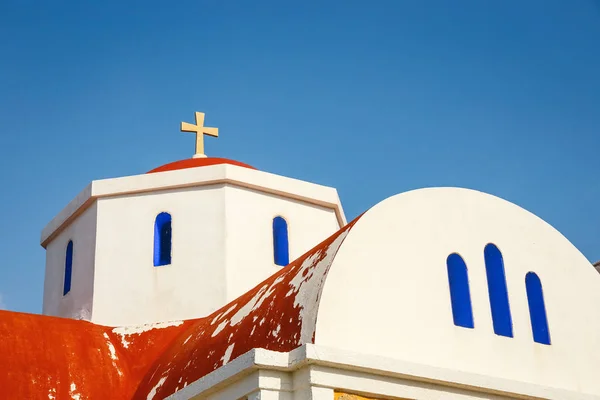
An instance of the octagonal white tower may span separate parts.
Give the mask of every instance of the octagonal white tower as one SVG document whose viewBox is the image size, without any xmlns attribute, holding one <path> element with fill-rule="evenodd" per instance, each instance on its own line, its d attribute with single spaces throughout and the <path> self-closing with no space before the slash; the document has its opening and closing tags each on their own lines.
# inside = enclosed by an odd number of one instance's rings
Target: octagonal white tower
<svg viewBox="0 0 600 400">
<path fill-rule="evenodd" d="M 43 314 L 82 319 L 110 326 L 132 325 L 195 318 L 207 315 L 240 295 L 281 268 L 275 262 L 273 222 L 278 216 L 283 218 L 289 244 L 289 261 L 293 260 L 347 223 L 336 189 L 259 171 L 245 164 L 225 159 L 197 158 L 169 164 L 143 175 L 94 181 L 48 224 L 42 233 L 41 244 L 46 250 L 46 268 Z M 161 226 L 170 238 L 166 258 L 161 260 L 157 250 L 161 245 Z M 159 214 L 168 215 L 169 226 L 161 225 Z M 71 255 L 67 247 L 73 242 Z"/>
</svg>

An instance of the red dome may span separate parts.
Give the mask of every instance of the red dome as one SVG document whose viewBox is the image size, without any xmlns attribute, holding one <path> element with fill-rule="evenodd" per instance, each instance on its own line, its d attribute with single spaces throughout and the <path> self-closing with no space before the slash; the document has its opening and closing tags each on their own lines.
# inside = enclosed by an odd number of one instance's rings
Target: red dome
<svg viewBox="0 0 600 400">
<path fill-rule="evenodd" d="M 233 160 L 222 158 L 192 158 L 174 162 L 161 166 L 150 171 L 147 173 L 153 173 L 169 171 L 192 168 L 214 165 L 223 164 L 228 164 L 253 169 L 257 169 L 249 165 Z"/>
</svg>

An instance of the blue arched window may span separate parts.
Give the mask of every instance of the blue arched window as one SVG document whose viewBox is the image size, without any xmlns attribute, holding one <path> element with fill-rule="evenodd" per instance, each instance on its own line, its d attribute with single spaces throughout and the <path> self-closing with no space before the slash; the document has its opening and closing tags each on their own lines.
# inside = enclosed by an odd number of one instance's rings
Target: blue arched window
<svg viewBox="0 0 600 400">
<path fill-rule="evenodd" d="M 71 287 L 72 270 L 73 260 L 73 241 L 69 241 L 66 249 L 65 258 L 64 284 L 63 285 L 63 295 L 65 295 L 70 291 Z"/>
<path fill-rule="evenodd" d="M 484 248 L 484 254 L 489 295 L 494 332 L 498 335 L 510 337 L 513 337 L 512 323 L 503 259 L 501 252 L 494 244 L 490 243 Z"/>
<path fill-rule="evenodd" d="M 289 251 L 288 232 L 288 228 L 286 220 L 279 216 L 273 219 L 273 234 L 274 256 L 274 261 L 276 265 L 285 266 L 289 264 Z"/>
<path fill-rule="evenodd" d="M 550 337 L 543 293 L 541 282 L 538 276 L 533 271 L 526 274 L 525 282 L 532 329 L 534 341 L 538 343 L 550 345 Z"/>
<path fill-rule="evenodd" d="M 154 235 L 154 266 L 162 266 L 171 264 L 172 240 L 172 219 L 170 214 L 163 212 L 156 217 Z"/>
<path fill-rule="evenodd" d="M 454 324 L 458 326 L 469 328 L 474 328 L 474 324 L 472 310 L 467 267 L 463 259 L 459 254 L 453 253 L 447 257 L 447 268 L 450 291 L 450 295 Z"/>
</svg>

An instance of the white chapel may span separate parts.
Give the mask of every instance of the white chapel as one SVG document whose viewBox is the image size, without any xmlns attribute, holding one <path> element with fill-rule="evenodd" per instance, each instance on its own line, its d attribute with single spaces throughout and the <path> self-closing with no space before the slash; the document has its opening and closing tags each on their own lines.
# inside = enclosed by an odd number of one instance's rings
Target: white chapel
<svg viewBox="0 0 600 400">
<path fill-rule="evenodd" d="M 347 221 L 336 189 L 262 171 L 242 162 L 205 156 L 203 135 L 219 136 L 217 128 L 204 127 L 204 113 L 196 113 L 196 124 L 182 123 L 181 130 L 196 133 L 196 153 L 193 158 L 173 162 L 140 175 L 93 181 L 42 230 L 41 245 L 47 250 L 42 316 L 0 310 L 0 399 L 111 399 L 304 400 L 507 399 L 600 400 L 600 274 L 570 241 L 542 219 L 514 204 L 494 196 L 469 189 L 445 187 L 415 190 L 388 197 L 352 221 Z"/>
</svg>

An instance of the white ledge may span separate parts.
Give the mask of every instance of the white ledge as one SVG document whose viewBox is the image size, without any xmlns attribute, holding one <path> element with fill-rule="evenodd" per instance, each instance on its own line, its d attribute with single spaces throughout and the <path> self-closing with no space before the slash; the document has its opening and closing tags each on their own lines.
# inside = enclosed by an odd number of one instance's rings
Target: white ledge
<svg viewBox="0 0 600 400">
<path fill-rule="evenodd" d="M 341 372 L 350 371 L 367 373 L 384 377 L 395 378 L 435 385 L 441 388 L 457 388 L 474 392 L 492 394 L 514 398 L 542 398 L 550 400 L 599 400 L 598 396 L 556 388 L 546 387 L 529 383 L 446 369 L 394 359 L 368 355 L 318 346 L 311 344 L 306 344 L 288 353 L 282 353 L 261 349 L 254 349 L 231 361 L 227 364 L 185 387 L 167 398 L 173 400 L 188 399 L 193 397 L 209 395 L 246 376 L 257 370 L 295 371 L 307 365 L 312 365 L 335 368 Z M 312 385 L 327 387 L 327 382 L 310 381 Z"/>
<path fill-rule="evenodd" d="M 43 229 L 41 236 L 41 245 L 44 247 L 74 219 L 84 211 L 99 198 L 119 196 L 219 184 L 227 184 L 246 188 L 294 199 L 334 210 L 341 228 L 347 223 L 336 189 L 274 174 L 233 165 L 220 164 L 193 168 L 94 181 L 90 184 L 80 193 Z"/>
</svg>

